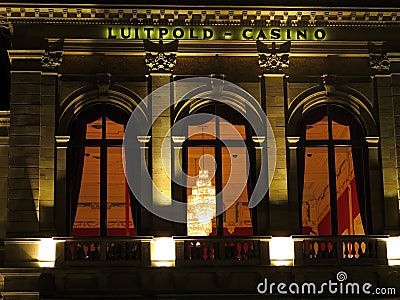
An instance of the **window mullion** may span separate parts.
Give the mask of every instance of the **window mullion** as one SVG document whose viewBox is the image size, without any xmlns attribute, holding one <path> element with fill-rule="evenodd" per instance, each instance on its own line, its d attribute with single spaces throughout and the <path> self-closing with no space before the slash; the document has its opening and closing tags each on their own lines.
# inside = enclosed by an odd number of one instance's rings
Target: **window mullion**
<svg viewBox="0 0 400 300">
<path fill-rule="evenodd" d="M 100 149 L 100 236 L 107 236 L 107 156 L 106 133 L 106 124 L 105 111 L 105 107 L 103 107 L 102 122 L 102 139 Z"/>
<path fill-rule="evenodd" d="M 329 175 L 330 197 L 331 215 L 332 235 L 338 235 L 338 226 L 337 204 L 336 181 L 335 151 L 334 144 L 332 136 L 333 136 L 332 131 L 332 118 L 330 113 L 329 104 L 327 108 L 328 122 L 328 130 L 329 134 L 328 147 L 328 163 Z"/>
</svg>

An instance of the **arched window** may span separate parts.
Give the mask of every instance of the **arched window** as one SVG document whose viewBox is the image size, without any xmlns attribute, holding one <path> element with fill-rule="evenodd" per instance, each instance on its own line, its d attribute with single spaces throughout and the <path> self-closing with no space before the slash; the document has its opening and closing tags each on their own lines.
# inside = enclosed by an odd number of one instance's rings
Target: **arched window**
<svg viewBox="0 0 400 300">
<path fill-rule="evenodd" d="M 253 224 L 255 220 L 255 210 L 249 210 L 248 203 L 252 190 L 252 172 L 255 162 L 254 148 L 251 139 L 251 128 L 240 113 L 225 105 L 213 103 L 199 109 L 194 113 L 208 113 L 222 118 L 211 117 L 207 119 L 201 118 L 196 123 L 192 122 L 188 125 L 188 138 L 185 142 L 183 157 L 187 158 L 184 164 L 186 173 L 190 176 L 201 176 L 201 170 L 215 175 L 205 179 L 204 185 L 209 187 L 212 193 L 221 194 L 208 205 L 214 216 L 211 220 L 203 222 L 199 221 L 202 213 L 196 203 L 196 191 L 192 188 L 186 188 L 186 196 L 188 205 L 187 220 L 187 236 L 223 236 L 253 236 Z M 220 193 L 230 180 L 229 184 L 245 187 L 238 194 L 232 189 L 226 189 Z M 225 209 L 224 214 L 214 215 L 219 204 Z M 245 172 L 246 168 L 250 169 L 249 178 Z M 207 155 L 212 157 L 212 159 L 200 159 Z M 234 127 L 238 132 L 233 132 Z M 192 181 L 189 185 L 195 185 Z M 248 156 L 245 155 L 248 150 Z"/>
<path fill-rule="evenodd" d="M 125 179 L 122 161 L 122 144 L 124 133 L 124 127 L 129 117 L 127 113 L 114 105 L 102 103 L 90 106 L 79 113 L 74 120 L 70 127 L 71 143 L 69 150 L 68 173 L 70 209 L 70 227 L 72 236 L 129 236 L 136 235 L 136 229 L 134 221 L 135 214 L 134 207 L 130 191 Z"/>
<path fill-rule="evenodd" d="M 300 140 L 298 153 L 299 191 L 301 202 L 302 226 L 302 233 L 306 235 L 363 235 L 368 233 L 367 195 L 365 191 L 365 182 L 367 182 L 366 164 L 367 160 L 364 130 L 356 117 L 348 110 L 337 105 L 328 104 L 311 109 L 305 114 L 299 127 Z"/>
</svg>

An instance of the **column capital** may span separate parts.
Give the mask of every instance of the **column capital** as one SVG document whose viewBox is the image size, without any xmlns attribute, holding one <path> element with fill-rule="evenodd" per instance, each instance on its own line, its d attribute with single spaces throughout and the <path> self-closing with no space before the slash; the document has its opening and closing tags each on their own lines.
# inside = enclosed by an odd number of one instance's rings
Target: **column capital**
<svg viewBox="0 0 400 300">
<path fill-rule="evenodd" d="M 370 61 L 370 68 L 373 74 L 386 74 L 390 73 L 390 61 L 387 55 L 388 49 L 387 44 L 386 42 L 379 44 L 368 42 L 368 49 Z"/>
<path fill-rule="evenodd" d="M 267 44 L 257 40 L 258 60 L 259 65 L 262 69 L 263 73 L 267 73 L 278 74 L 284 73 L 285 69 L 289 66 L 289 54 L 291 45 L 291 41 L 284 42 L 277 47 L 275 42 L 272 42 L 270 49 Z"/>
<path fill-rule="evenodd" d="M 47 48 L 41 60 L 42 70 L 46 72 L 58 72 L 58 70 L 62 63 L 63 50 L 64 44 L 64 39 L 48 39 L 47 42 Z"/>
<path fill-rule="evenodd" d="M 178 48 L 178 40 L 174 40 L 174 41 L 164 45 L 161 39 L 158 44 L 152 42 L 148 40 L 144 40 L 144 49 L 146 53 L 145 56 L 145 62 L 150 72 L 150 74 L 155 73 L 171 74 L 176 64 L 176 55 Z"/>
<path fill-rule="evenodd" d="M 139 143 L 146 144 L 150 142 L 151 138 L 151 136 L 138 136 L 137 139 Z"/>
<path fill-rule="evenodd" d="M 376 137 L 372 136 L 368 136 L 366 137 L 365 138 L 365 139 L 369 146 L 377 146 L 377 145 L 379 142 L 380 139 L 377 135 Z"/>
<path fill-rule="evenodd" d="M 286 138 L 289 145 L 289 149 L 296 149 L 297 147 L 297 143 L 299 142 L 300 138 L 301 137 L 293 136 L 292 137 L 288 137 Z"/>
<path fill-rule="evenodd" d="M 55 136 L 56 142 L 56 147 L 59 148 L 66 148 L 67 146 L 68 141 L 69 143 L 70 137 L 71 136 Z"/>
</svg>

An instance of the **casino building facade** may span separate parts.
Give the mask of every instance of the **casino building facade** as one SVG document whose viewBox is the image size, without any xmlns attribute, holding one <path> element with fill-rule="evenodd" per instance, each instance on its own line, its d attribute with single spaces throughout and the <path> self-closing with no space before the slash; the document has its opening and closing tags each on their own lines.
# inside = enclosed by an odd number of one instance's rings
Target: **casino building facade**
<svg viewBox="0 0 400 300">
<path fill-rule="evenodd" d="M 385 2 L 375 6 L 349 2 L 329 5 L 258 3 L 219 3 L 197 6 L 171 2 L 167 4 L 137 4 L 89 1 L 77 4 L 44 3 L 0 3 L 0 256 L 1 294 L 4 299 L 87 299 L 91 297 L 142 299 L 165 297 L 185 299 L 199 295 L 239 297 L 290 294 L 341 296 L 351 294 L 400 295 L 400 77 L 400 9 Z M 176 202 L 185 223 L 160 217 L 159 211 L 174 211 Z M 268 118 L 269 129 L 260 134 L 254 127 L 253 116 Z M 137 152 L 122 151 L 126 144 L 133 145 Z M 329 290 L 327 282 L 335 282 L 337 290 Z M 179 123 L 180 130 L 169 130 Z"/>
</svg>

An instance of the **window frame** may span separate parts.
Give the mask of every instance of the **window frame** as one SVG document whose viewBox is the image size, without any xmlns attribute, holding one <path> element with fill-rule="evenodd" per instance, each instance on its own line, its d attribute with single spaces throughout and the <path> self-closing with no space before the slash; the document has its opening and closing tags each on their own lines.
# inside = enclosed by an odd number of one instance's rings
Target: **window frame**
<svg viewBox="0 0 400 300">
<path fill-rule="evenodd" d="M 223 113 L 219 113 L 225 111 L 220 107 L 225 107 L 225 105 L 212 103 L 201 107 L 191 114 L 202 113 L 204 108 L 213 110 L 214 115 L 225 119 L 233 125 L 244 125 L 245 127 L 246 138 L 240 141 L 234 140 L 224 139 L 224 142 L 230 147 L 240 147 L 245 143 L 249 158 L 249 176 L 246 183 L 248 194 L 248 201 L 254 188 L 256 164 L 255 145 L 252 139 L 252 129 L 247 122 L 233 122 L 229 117 L 225 117 Z M 222 190 L 222 148 L 226 148 L 225 144 L 217 137 L 214 139 L 186 139 L 182 146 L 182 164 L 184 173 L 187 174 L 188 170 L 188 149 L 192 147 L 214 147 L 216 166 L 215 180 L 216 198 L 217 211 L 221 209 L 222 199 L 220 194 Z M 216 217 L 216 236 L 223 236 L 224 222 L 224 212 Z M 257 207 L 250 209 L 253 235 L 257 235 Z M 186 187 L 183 194 L 183 201 L 187 203 L 188 192 Z M 216 133 L 219 137 L 219 121 L 216 124 Z M 185 235 L 187 235 L 187 226 L 185 226 Z M 212 112 L 206 111 L 207 114 Z"/>
<path fill-rule="evenodd" d="M 300 138 L 297 144 L 297 162 L 298 174 L 306 172 L 300 168 L 301 155 L 305 155 L 305 149 L 315 147 L 323 147 L 327 149 L 328 161 L 328 171 L 330 206 L 331 222 L 332 236 L 338 236 L 338 211 L 337 207 L 338 197 L 336 189 L 336 161 L 335 148 L 340 147 L 344 147 L 359 148 L 362 154 L 362 160 L 363 176 L 362 180 L 363 184 L 365 212 L 365 220 L 366 228 L 364 228 L 365 236 L 371 232 L 370 200 L 369 190 L 366 187 L 369 181 L 368 170 L 368 146 L 365 140 L 365 129 L 360 121 L 351 110 L 341 105 L 334 103 L 325 103 L 314 107 L 308 111 L 301 117 L 297 131 L 298 131 Z M 359 127 L 361 135 L 357 140 L 350 139 L 348 140 L 339 140 L 333 138 L 332 122 L 334 121 L 332 116 L 333 112 L 332 109 L 337 109 L 346 111 L 353 118 L 354 124 L 350 124 L 349 127 L 354 125 Z M 319 139 L 307 140 L 305 136 L 306 120 L 313 111 L 326 107 L 326 115 L 328 118 L 328 139 Z M 302 207 L 303 199 L 299 198 L 299 213 L 300 229 L 302 232 Z M 302 195 L 303 191 L 300 190 L 303 184 L 299 179 L 298 186 L 298 195 Z M 304 175 L 297 178 L 303 178 L 304 182 Z"/>
<path fill-rule="evenodd" d="M 115 147 L 119 147 L 122 152 L 123 139 L 107 139 L 106 134 L 106 129 L 107 107 L 117 110 L 123 114 L 126 121 L 124 125 L 125 128 L 129 118 L 129 113 L 122 108 L 112 103 L 101 103 L 95 103 L 82 109 L 75 117 L 72 121 L 69 130 L 71 132 L 73 128 L 79 120 L 81 115 L 96 109 L 101 110 L 100 115 L 102 122 L 102 139 L 89 139 L 75 140 L 72 133 L 68 149 L 67 156 L 67 162 L 71 160 L 74 147 L 96 147 L 100 148 L 100 172 L 99 176 L 100 184 L 100 221 L 99 236 L 103 237 L 107 236 L 107 215 L 108 211 L 107 204 L 107 172 L 108 168 L 107 164 L 108 160 L 107 153 L 110 148 Z M 136 234 L 137 236 L 139 231 L 138 227 L 140 216 L 139 217 L 140 210 L 137 206 L 138 202 L 132 193 L 129 188 L 130 198 L 130 202 L 132 217 L 135 226 Z M 72 197 L 70 192 L 68 192 L 67 199 L 67 209 L 68 213 L 67 220 L 68 224 L 67 225 L 68 235 L 71 236 L 73 228 L 72 211 Z M 68 175 L 72 173 L 71 166 L 72 165 L 67 163 L 67 178 L 71 178 Z M 70 183 L 67 179 L 67 190 L 70 191 Z M 87 123 L 80 123 L 82 124 L 87 125 Z"/>
</svg>

